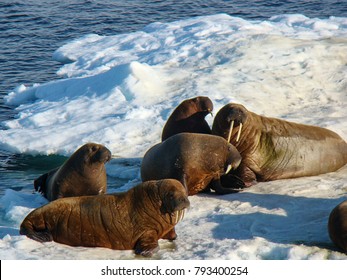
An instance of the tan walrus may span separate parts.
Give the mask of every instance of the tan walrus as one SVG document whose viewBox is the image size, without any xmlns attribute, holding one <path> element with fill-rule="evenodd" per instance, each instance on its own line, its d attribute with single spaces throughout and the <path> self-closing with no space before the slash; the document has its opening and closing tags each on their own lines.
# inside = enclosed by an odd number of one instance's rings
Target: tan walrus
<svg viewBox="0 0 347 280">
<path fill-rule="evenodd" d="M 215 117 L 212 128 L 212 134 L 221 136 L 234 145 L 238 150 L 242 157 L 242 162 L 234 174 L 238 175 L 248 187 L 257 181 L 265 181 L 306 176 L 311 176 L 329 172 L 336 171 L 347 163 L 347 143 L 337 134 L 327 129 L 319 127 L 290 122 L 279 119 L 261 116 L 249 111 L 243 105 L 231 103 L 222 107 Z"/>
<path fill-rule="evenodd" d="M 336 246 L 340 249 L 345 253 L 347 253 L 347 200 L 345 200 L 335 207 L 330 214 L 328 224 L 328 230 L 330 238 Z"/>
<path fill-rule="evenodd" d="M 211 129 L 205 119 L 206 115 L 210 113 L 212 114 L 213 104 L 211 100 L 207 97 L 201 96 L 185 100 L 179 104 L 169 117 L 163 129 L 162 134 L 162 141 L 163 141 L 172 136 L 179 133 L 186 132 L 196 133 L 211 134 Z"/>
<path fill-rule="evenodd" d="M 223 174 L 227 174 L 231 169 L 235 169 L 240 163 L 241 157 L 236 148 L 221 137 L 212 135 L 193 133 L 181 133 L 173 136 L 149 149 L 144 156 L 141 165 L 141 177 L 143 181 L 163 179 L 166 178 L 173 178 L 179 180 L 187 189 L 189 195 L 193 195 L 210 188 L 215 190 L 217 194 L 225 194 L 238 192 L 243 186 L 243 182 L 236 181 L 227 188 L 221 186 L 220 178 Z"/>
<path fill-rule="evenodd" d="M 88 195 L 98 195 L 106 192 L 107 184 L 107 179 L 105 165 L 111 158 L 111 153 L 107 148 L 102 145 L 94 143 L 87 143 L 74 152 L 63 165 L 42 175 L 34 181 L 34 188 L 50 201 L 60 198 L 65 197 Z"/>
<path fill-rule="evenodd" d="M 64 198 L 53 201 L 29 213 L 20 226 L 20 234 L 26 235 L 30 238 L 41 242 L 54 241 L 72 246 L 99 247 L 104 247 L 119 250 L 130 250 L 135 249 L 135 253 L 145 256 L 149 256 L 158 249 L 158 239 L 165 237 L 183 217 L 185 209 L 190 206 L 186 191 L 182 184 L 176 180 L 168 179 L 159 181 L 151 181 L 142 183 L 123 193 Z"/>
</svg>

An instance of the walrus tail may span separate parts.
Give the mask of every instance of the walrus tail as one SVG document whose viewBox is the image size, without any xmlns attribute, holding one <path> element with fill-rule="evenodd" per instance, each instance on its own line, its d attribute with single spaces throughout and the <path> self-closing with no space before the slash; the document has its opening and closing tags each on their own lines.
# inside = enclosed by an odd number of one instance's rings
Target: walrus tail
<svg viewBox="0 0 347 280">
<path fill-rule="evenodd" d="M 39 192 L 40 193 L 45 196 L 46 192 L 46 183 L 48 175 L 48 173 L 42 175 L 41 176 L 34 180 L 34 187 L 35 191 Z"/>
</svg>

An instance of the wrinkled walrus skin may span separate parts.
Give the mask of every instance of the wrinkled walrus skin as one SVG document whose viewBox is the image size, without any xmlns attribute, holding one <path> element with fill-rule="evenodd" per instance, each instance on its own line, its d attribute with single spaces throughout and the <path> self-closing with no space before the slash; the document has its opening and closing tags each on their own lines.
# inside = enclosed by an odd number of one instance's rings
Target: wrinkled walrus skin
<svg viewBox="0 0 347 280">
<path fill-rule="evenodd" d="M 34 181 L 34 188 L 50 201 L 63 197 L 67 197 L 89 195 L 96 195 L 106 193 L 107 185 L 107 178 L 105 165 L 111 158 L 111 153 L 107 148 L 102 145 L 94 143 L 87 143 L 74 152 L 63 165 L 42 175 Z"/>
<path fill-rule="evenodd" d="M 328 230 L 330 238 L 337 247 L 345 253 L 347 254 L 347 200 L 345 200 L 335 207 L 330 214 L 328 224 Z"/>
<path fill-rule="evenodd" d="M 30 238 L 41 242 L 54 241 L 72 246 L 103 247 L 120 250 L 130 250 L 135 249 L 135 253 L 145 256 L 150 256 L 158 247 L 158 239 L 165 237 L 183 217 L 185 208 L 189 207 L 189 201 L 185 189 L 181 183 L 176 180 L 169 179 L 158 181 L 151 181 L 140 184 L 126 192 L 117 194 L 106 194 L 94 196 L 88 196 L 64 198 L 53 201 L 29 213 L 20 226 L 20 234 L 26 235 Z"/>
<path fill-rule="evenodd" d="M 179 104 L 169 117 L 163 129 L 162 134 L 162 141 L 163 141 L 172 136 L 179 133 L 186 132 L 196 133 L 211 134 L 211 129 L 205 119 L 206 115 L 210 113 L 212 114 L 213 104 L 211 100 L 207 97 L 201 96 L 185 100 Z"/>
<path fill-rule="evenodd" d="M 235 174 L 240 177 L 249 186 L 253 184 L 257 181 L 268 181 L 273 180 L 317 175 L 338 170 L 347 163 L 347 143 L 337 134 L 327 129 L 319 127 L 290 122 L 279 119 L 261 116 L 249 111 L 243 106 L 238 104 L 230 103 L 221 108 L 215 117 L 212 128 L 212 134 L 221 136 L 226 139 L 228 139 L 231 124 L 234 121 L 230 142 L 237 148 L 242 157 L 242 162 L 237 170 Z M 242 129 L 238 142 L 237 137 L 242 122 Z"/>
<path fill-rule="evenodd" d="M 149 149 L 144 156 L 141 165 L 141 175 L 142 181 L 155 180 L 167 178 L 173 178 L 179 180 L 187 189 L 189 196 L 194 195 L 199 192 L 209 190 L 210 188 L 215 190 L 217 194 L 225 194 L 238 192 L 243 186 L 243 182 L 236 182 L 227 188 L 221 186 L 220 177 L 230 171 L 230 168 L 236 169 L 241 160 L 241 156 L 234 146 L 228 143 L 222 137 L 204 134 L 192 133 L 181 133 L 173 136 Z"/>
</svg>

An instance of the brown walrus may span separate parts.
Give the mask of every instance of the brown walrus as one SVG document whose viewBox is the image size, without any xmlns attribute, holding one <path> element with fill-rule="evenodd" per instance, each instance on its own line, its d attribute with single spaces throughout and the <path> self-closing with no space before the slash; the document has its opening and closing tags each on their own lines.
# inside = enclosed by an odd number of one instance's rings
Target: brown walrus
<svg viewBox="0 0 347 280">
<path fill-rule="evenodd" d="M 189 201 L 184 186 L 176 180 L 167 179 L 159 181 L 149 181 L 138 185 L 123 193 L 107 194 L 92 196 L 73 197 L 58 199 L 32 211 L 23 221 L 20 227 L 20 234 L 25 235 L 32 239 L 42 242 L 54 241 L 72 246 L 103 247 L 120 250 L 130 250 L 135 249 L 135 253 L 145 256 L 150 256 L 158 247 L 158 239 L 165 237 L 183 217 L 185 208 L 189 207 Z"/>
<path fill-rule="evenodd" d="M 243 182 L 237 181 L 228 188 L 222 187 L 220 181 L 221 176 L 229 172 L 231 168 L 234 169 L 240 164 L 241 157 L 236 148 L 221 137 L 205 134 L 185 133 L 181 133 L 173 136 L 149 149 L 144 156 L 141 165 L 141 177 L 143 181 L 163 179 L 166 178 L 173 178 L 178 180 L 188 189 L 188 195 L 193 195 L 208 188 L 214 189 L 217 194 L 224 194 L 238 192 L 243 186 Z"/>
<path fill-rule="evenodd" d="M 212 112 L 213 108 L 213 104 L 211 100 L 207 97 L 201 96 L 185 100 L 177 106 L 168 119 L 163 129 L 162 134 L 162 142 L 168 138 L 173 135 L 184 132 L 200 133 L 207 134 L 211 134 L 211 129 L 205 119 L 206 115 Z"/>
<path fill-rule="evenodd" d="M 330 238 L 337 247 L 341 249 L 344 253 L 347 253 L 347 200 L 345 200 L 334 208 L 330 214 L 328 224 L 328 230 Z"/>
<path fill-rule="evenodd" d="M 238 104 L 230 103 L 221 108 L 215 117 L 212 128 L 212 134 L 221 136 L 226 139 L 236 147 L 242 156 L 242 161 L 239 167 L 234 174 L 240 177 L 248 187 L 255 182 L 315 175 L 335 171 L 347 163 L 347 143 L 337 134 L 327 129 L 319 127 L 290 122 L 279 119 L 261 116 L 249 111 L 243 106 Z"/>
<path fill-rule="evenodd" d="M 35 190 L 40 192 L 50 201 L 60 198 L 65 197 L 88 195 L 98 195 L 106 192 L 107 184 L 107 179 L 105 165 L 111 158 L 111 153 L 107 148 L 102 145 L 94 143 L 87 143 L 74 152 L 63 165 L 42 175 L 34 181 L 34 186 Z"/>
</svg>

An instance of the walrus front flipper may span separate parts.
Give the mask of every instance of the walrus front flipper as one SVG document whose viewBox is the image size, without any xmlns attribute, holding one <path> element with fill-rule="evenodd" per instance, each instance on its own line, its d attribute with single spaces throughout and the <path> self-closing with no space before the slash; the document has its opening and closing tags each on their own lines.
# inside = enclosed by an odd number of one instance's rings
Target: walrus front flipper
<svg viewBox="0 0 347 280">
<path fill-rule="evenodd" d="M 229 188 L 223 187 L 220 180 L 213 180 L 209 185 L 210 188 L 215 190 L 216 193 L 220 195 L 227 194 L 237 193 L 241 191 L 242 189 Z"/>
<path fill-rule="evenodd" d="M 48 175 L 48 173 L 46 173 L 42 175 L 41 176 L 34 180 L 34 187 L 35 191 L 36 191 L 44 195 L 46 192 L 46 183 Z"/>
<path fill-rule="evenodd" d="M 157 233 L 155 230 L 145 231 L 144 233 L 138 240 L 136 243 L 135 248 L 135 254 L 144 256 L 145 257 L 150 257 L 156 252 L 159 250 L 158 240 Z"/>
<path fill-rule="evenodd" d="M 226 188 L 237 189 L 244 189 L 246 186 L 243 180 L 239 177 L 233 174 L 229 174 L 231 173 L 227 174 L 226 174 L 220 177 L 220 180 L 222 187 Z"/>
</svg>

